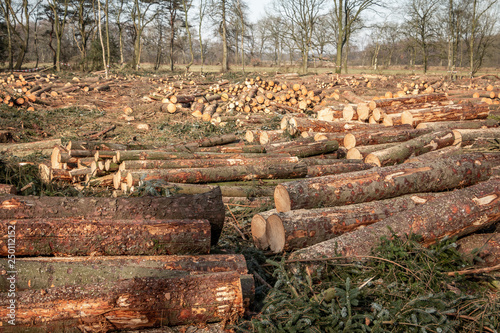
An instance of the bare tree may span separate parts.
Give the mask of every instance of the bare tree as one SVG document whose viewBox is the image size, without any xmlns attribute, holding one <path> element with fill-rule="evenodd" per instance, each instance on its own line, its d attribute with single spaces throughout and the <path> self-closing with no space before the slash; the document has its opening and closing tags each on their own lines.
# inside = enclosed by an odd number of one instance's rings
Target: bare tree
<svg viewBox="0 0 500 333">
<path fill-rule="evenodd" d="M 428 68 L 429 48 L 430 43 L 436 34 L 436 30 L 437 8 L 440 0 L 411 0 L 407 9 L 408 17 L 407 23 L 411 29 L 409 33 L 412 38 L 420 48 L 422 52 L 423 68 L 423 72 L 426 73 Z"/>
<path fill-rule="evenodd" d="M 93 17 L 94 0 L 73 0 L 71 4 L 74 17 L 73 21 L 76 26 L 76 31 L 74 26 L 71 26 L 73 31 L 73 37 L 76 44 L 80 52 L 81 64 L 81 68 L 83 71 L 87 70 L 87 49 L 88 43 L 95 29 L 95 21 Z"/>
<path fill-rule="evenodd" d="M 141 54 L 142 48 L 141 40 L 143 32 L 146 26 L 154 20 L 156 13 L 152 14 L 150 12 L 154 3 L 150 1 L 146 2 L 141 0 L 133 0 L 133 6 L 131 12 L 131 16 L 135 33 L 134 38 L 134 51 L 132 63 L 132 67 L 135 69 L 139 69 L 140 65 Z"/>
<path fill-rule="evenodd" d="M 7 0 L 3 1 L 0 1 L 0 7 L 5 23 L 7 31 L 7 45 L 9 64 L 8 66 L 9 70 L 13 70 L 13 34 L 15 25 L 13 16 L 11 13 L 12 4 L 12 0 Z"/>
<path fill-rule="evenodd" d="M 188 39 L 188 44 L 190 52 L 190 60 L 188 64 L 186 66 L 186 71 L 189 71 L 190 67 L 193 65 L 194 61 L 194 52 L 192 43 L 192 39 L 189 22 L 188 15 L 190 9 L 192 5 L 192 1 L 186 0 L 182 0 L 183 9 L 184 13 L 184 24 L 186 31 L 186 32 Z"/>
<path fill-rule="evenodd" d="M 333 11 L 334 17 L 338 31 L 337 41 L 336 45 L 337 49 L 336 62 L 336 72 L 341 74 L 342 68 L 342 62 L 344 54 L 344 50 L 348 44 L 356 25 L 359 24 L 361 14 L 368 9 L 381 5 L 384 2 L 381 0 L 334 0 L 334 6 Z"/>
<path fill-rule="evenodd" d="M 112 9 L 109 15 L 113 15 L 115 19 L 115 24 L 118 30 L 118 39 L 120 58 L 120 65 L 123 65 L 125 63 L 124 58 L 124 43 L 123 38 L 124 24 L 121 20 L 121 17 L 125 7 L 127 0 L 114 0 L 111 5 Z"/>
<path fill-rule="evenodd" d="M 61 70 L 60 63 L 61 58 L 62 40 L 64 29 L 66 22 L 68 14 L 68 8 L 69 0 L 49 0 L 48 5 L 53 15 L 53 21 L 56 37 L 56 47 L 55 60 L 56 70 L 59 71 Z"/>
<path fill-rule="evenodd" d="M 469 56 L 470 74 L 472 77 L 478 71 L 482 64 L 487 48 L 491 45 L 493 30 L 496 23 L 496 15 L 493 15 L 492 9 L 493 9 L 498 0 L 470 0 L 468 6 L 468 18 L 469 22 L 468 37 Z"/>
<path fill-rule="evenodd" d="M 199 0 L 198 15 L 199 22 L 198 27 L 198 33 L 200 52 L 200 57 L 201 67 L 200 71 L 203 72 L 203 67 L 205 58 L 204 57 L 205 52 L 204 51 L 204 47 L 202 37 L 202 35 L 203 19 L 206 13 L 207 9 L 207 1 L 203 0 Z"/>
<path fill-rule="evenodd" d="M 218 33 L 220 34 L 222 41 L 222 52 L 221 71 L 226 73 L 229 69 L 229 60 L 228 37 L 228 26 L 227 28 L 229 9 L 228 11 L 229 4 L 229 0 L 210 0 L 212 13 L 211 18 L 216 22 L 218 29 Z"/>
<path fill-rule="evenodd" d="M 302 59 L 302 70 L 305 74 L 308 69 L 308 60 L 309 52 L 312 46 L 312 42 L 315 25 L 316 25 L 326 2 L 326 0 L 275 0 L 274 4 L 274 8 L 278 15 L 289 21 L 290 25 L 290 36 L 294 42 L 296 47 L 300 51 Z"/>
</svg>

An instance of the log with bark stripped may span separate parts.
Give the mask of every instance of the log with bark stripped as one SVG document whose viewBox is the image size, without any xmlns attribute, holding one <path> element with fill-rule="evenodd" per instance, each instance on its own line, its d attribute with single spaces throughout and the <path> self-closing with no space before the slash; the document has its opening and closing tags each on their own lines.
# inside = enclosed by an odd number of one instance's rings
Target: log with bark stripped
<svg viewBox="0 0 500 333">
<path fill-rule="evenodd" d="M 319 177 L 280 184 L 276 187 L 274 196 L 276 209 L 280 212 L 304 208 L 315 208 L 321 205 L 328 207 L 390 198 L 407 194 L 422 192 L 437 192 L 459 187 L 471 185 L 489 178 L 491 174 L 491 168 L 499 162 L 500 156 L 489 154 L 475 153 L 450 157 L 442 160 L 434 161 L 430 164 L 424 163 L 410 163 L 382 168 L 378 168 L 338 175 Z"/>
<path fill-rule="evenodd" d="M 402 196 L 390 199 L 376 201 L 336 207 L 312 209 L 302 209 L 281 213 L 272 213 L 267 216 L 266 233 L 265 237 L 271 250 L 276 253 L 304 248 L 355 230 L 382 220 L 390 216 L 433 200 L 441 195 L 441 193 L 423 193 Z M 257 248 L 260 245 L 256 243 Z M 252 219 L 252 227 L 254 222 Z"/>
<path fill-rule="evenodd" d="M 102 219 L 203 219 L 209 220 L 211 227 L 212 245 L 216 244 L 218 240 L 223 227 L 225 213 L 220 188 L 216 187 L 211 190 L 201 194 L 191 195 L 182 195 L 170 197 L 147 197 L 113 198 L 77 197 L 59 197 L 9 196 L 0 197 L 0 219 L 39 218 L 48 217 L 61 218 L 80 217 Z"/>
<path fill-rule="evenodd" d="M 298 251 L 292 254 L 291 259 L 310 260 L 341 255 L 349 257 L 364 256 L 370 255 L 371 251 L 379 244 L 381 236 L 390 237 L 394 234 L 403 237 L 411 233 L 422 236 L 422 242 L 426 245 L 431 244 L 445 237 L 461 236 L 466 235 L 496 223 L 500 218 L 500 179 L 494 179 L 451 192 L 416 208 L 397 214 L 371 225 Z"/>
</svg>

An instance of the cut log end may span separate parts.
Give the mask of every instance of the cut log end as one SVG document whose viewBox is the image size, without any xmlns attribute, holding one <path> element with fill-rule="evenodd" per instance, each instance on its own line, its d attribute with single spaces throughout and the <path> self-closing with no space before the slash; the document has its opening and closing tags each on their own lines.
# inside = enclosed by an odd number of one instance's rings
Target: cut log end
<svg viewBox="0 0 500 333">
<path fill-rule="evenodd" d="M 286 212 L 291 210 L 291 204 L 290 197 L 287 190 L 284 186 L 280 185 L 278 185 L 275 190 L 274 195 L 275 204 L 277 212 Z"/>
<path fill-rule="evenodd" d="M 368 154 L 365 158 L 365 163 L 375 165 L 379 167 L 381 167 L 382 166 L 381 162 L 378 157 L 373 154 Z"/>
<path fill-rule="evenodd" d="M 346 159 L 362 160 L 363 158 L 362 154 L 360 152 L 357 148 L 352 148 L 348 150 L 346 157 Z"/>
<path fill-rule="evenodd" d="M 350 133 L 347 133 L 344 138 L 343 143 L 345 148 L 348 149 L 354 148 L 356 145 L 356 139 L 354 135 Z"/>
<path fill-rule="evenodd" d="M 266 229 L 267 240 L 268 240 L 271 251 L 275 253 L 279 253 L 283 251 L 285 244 L 285 230 L 281 219 L 278 215 L 274 214 L 269 216 L 267 220 Z"/>
<path fill-rule="evenodd" d="M 266 233 L 266 219 L 262 216 L 258 214 L 257 214 L 252 218 L 251 225 L 251 231 L 253 240 L 256 247 L 263 250 L 268 249 L 269 245 Z"/>
</svg>

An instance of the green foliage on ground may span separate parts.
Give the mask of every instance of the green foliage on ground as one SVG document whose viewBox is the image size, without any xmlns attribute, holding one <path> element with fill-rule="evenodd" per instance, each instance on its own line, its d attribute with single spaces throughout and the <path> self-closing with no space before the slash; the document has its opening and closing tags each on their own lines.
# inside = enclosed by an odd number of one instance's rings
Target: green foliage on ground
<svg viewBox="0 0 500 333">
<path fill-rule="evenodd" d="M 347 261 L 343 258 L 333 258 L 311 262 L 268 261 L 274 268 L 275 287 L 267 294 L 260 316 L 241 323 L 235 328 L 239 332 L 435 332 L 495 332 L 500 325 L 500 302 L 497 296 L 490 290 L 487 277 L 473 279 L 465 275 L 447 273 L 462 270 L 471 264 L 456 250 L 454 240 L 445 240 L 428 248 L 423 247 L 418 241 L 418 237 L 400 238 L 395 236 L 392 240 L 383 239 L 381 245 L 374 250 L 373 256 L 362 262 Z"/>
</svg>

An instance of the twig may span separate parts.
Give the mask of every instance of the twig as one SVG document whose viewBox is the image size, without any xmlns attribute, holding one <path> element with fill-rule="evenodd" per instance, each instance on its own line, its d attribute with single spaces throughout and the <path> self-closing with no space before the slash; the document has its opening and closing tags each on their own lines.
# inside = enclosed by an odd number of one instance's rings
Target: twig
<svg viewBox="0 0 500 333">
<path fill-rule="evenodd" d="M 235 229 L 239 232 L 243 240 L 247 240 L 247 239 L 241 230 L 240 231 L 241 226 L 232 212 L 228 206 L 228 209 L 237 225 L 232 224 Z"/>
<path fill-rule="evenodd" d="M 493 271 L 500 270 L 500 264 L 494 266 L 476 269 L 463 270 L 461 271 L 447 272 L 447 275 L 450 276 L 458 275 L 473 274 L 488 273 Z"/>
<path fill-rule="evenodd" d="M 272 289 L 274 288 L 257 273 L 258 272 L 253 272 L 253 274 L 257 279 L 258 280 L 263 284 L 270 289 Z"/>
<path fill-rule="evenodd" d="M 112 126 L 97 133 L 93 134 L 88 137 L 91 139 L 96 139 L 113 130 L 116 128 L 116 125 L 112 125 Z"/>
</svg>

